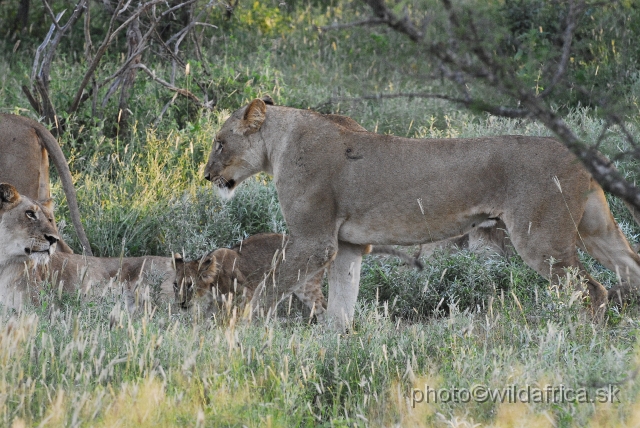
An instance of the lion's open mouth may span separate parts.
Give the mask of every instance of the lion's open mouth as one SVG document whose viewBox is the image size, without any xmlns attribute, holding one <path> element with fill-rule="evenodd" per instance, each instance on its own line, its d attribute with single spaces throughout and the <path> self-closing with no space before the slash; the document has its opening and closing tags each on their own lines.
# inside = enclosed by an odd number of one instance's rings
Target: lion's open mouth
<svg viewBox="0 0 640 428">
<path fill-rule="evenodd" d="M 227 189 L 232 190 L 235 185 L 235 180 L 231 179 L 232 180 L 227 180 L 225 179 L 221 176 L 217 176 L 211 181 L 215 184 L 214 185 L 221 189 Z"/>
</svg>

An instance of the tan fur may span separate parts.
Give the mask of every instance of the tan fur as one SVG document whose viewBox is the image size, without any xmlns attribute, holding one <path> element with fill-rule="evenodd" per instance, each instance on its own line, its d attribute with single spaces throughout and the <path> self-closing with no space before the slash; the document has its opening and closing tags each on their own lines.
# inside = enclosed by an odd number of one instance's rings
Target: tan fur
<svg viewBox="0 0 640 428">
<path fill-rule="evenodd" d="M 151 275 L 157 275 L 162 276 L 160 287 L 162 295 L 168 298 L 172 297 L 175 274 L 171 258 L 154 256 L 114 258 L 85 256 L 76 254 L 57 253 L 52 256 L 46 272 L 41 272 L 41 277 L 51 279 L 55 278 L 54 287 L 58 287 L 61 283 L 63 291 L 72 292 L 80 290 L 86 293 L 93 287 L 99 285 L 103 286 L 110 282 L 124 283 L 127 294 L 129 309 L 133 309 L 133 301 L 136 297 L 136 293 L 140 293 L 144 288 L 139 285 L 145 285 Z"/>
<path fill-rule="evenodd" d="M 247 300 L 251 302 L 253 309 L 262 308 L 268 311 L 288 290 L 278 288 L 271 279 L 275 262 L 287 244 L 287 238 L 280 234 L 265 233 L 251 236 L 230 249 L 222 248 L 211 252 L 200 259 L 187 262 L 176 256 L 176 280 L 174 287 L 176 301 L 184 308 L 190 307 L 196 298 L 204 300 L 207 314 L 217 310 L 217 304 L 223 301 L 230 292 L 236 295 L 244 295 Z M 319 272 L 315 277 L 308 279 L 307 284 L 295 293 L 297 297 L 317 314 L 325 312 L 326 304 L 321 288 L 323 272 Z"/>
<path fill-rule="evenodd" d="M 112 280 L 128 284 L 126 290 L 130 292 L 128 304 L 135 298 L 136 287 L 150 275 L 156 274 L 165 276 L 161 285 L 162 295 L 171 296 L 175 273 L 171 258 L 151 256 L 123 258 L 103 258 L 56 252 L 59 237 L 53 219 L 51 200 L 37 202 L 25 196 L 20 195 L 12 185 L 0 184 L 0 254 L 0 303 L 17 309 L 26 300 L 28 287 L 34 292 L 39 286 L 38 282 L 45 279 L 56 279 L 54 286 L 61 284 L 64 291 L 71 292 L 81 289 L 86 291 L 95 285 L 107 283 Z"/>
<path fill-rule="evenodd" d="M 505 257 L 511 257 L 516 254 L 514 248 L 508 236 L 505 225 L 502 221 L 498 219 L 495 224 L 473 228 L 469 233 L 463 235 L 431 243 L 421 245 L 419 256 L 429 257 L 437 250 L 445 249 L 451 253 L 466 249 L 476 253 L 488 255 L 497 255 Z"/>
<path fill-rule="evenodd" d="M 230 249 L 218 249 L 209 253 L 198 260 L 186 262 L 176 254 L 176 280 L 174 287 L 176 302 L 186 309 L 196 300 L 204 300 L 207 314 L 216 310 L 217 303 L 222 302 L 227 294 L 242 295 L 251 302 L 254 308 L 262 308 L 267 311 L 283 297 L 289 294 L 287 289 L 279 286 L 280 282 L 272 280 L 277 276 L 277 269 L 274 276 L 274 267 L 286 246 L 288 239 L 284 234 L 264 233 L 251 236 Z M 325 272 L 321 271 L 306 282 L 303 288 L 295 292 L 296 296 L 315 314 L 321 317 L 326 309 L 326 303 L 320 286 Z M 369 245 L 363 249 L 363 254 L 380 254 L 396 256 L 408 265 L 421 269 L 423 264 L 402 251 L 389 246 L 373 247 Z"/>
<path fill-rule="evenodd" d="M 637 288 L 640 284 L 640 258 L 634 253 L 612 217 L 601 188 L 573 155 L 561 144 L 550 138 L 515 136 L 505 136 L 469 139 L 437 139 L 419 140 L 351 130 L 315 112 L 277 106 L 266 106 L 261 99 L 233 113 L 214 138 L 216 142 L 205 169 L 205 176 L 222 190 L 221 194 L 230 196 L 241 181 L 261 171 L 273 174 L 281 208 L 291 234 L 286 260 L 279 269 L 279 280 L 293 292 L 325 267 L 330 267 L 328 314 L 338 329 L 344 329 L 352 320 L 358 291 L 362 246 L 369 244 L 413 245 L 461 236 L 488 221 L 499 219 L 504 223 L 514 248 L 527 264 L 542 275 L 563 275 L 565 267 L 576 267 L 587 282 L 594 310 L 600 316 L 607 301 L 607 291 L 585 271 L 578 258 L 576 246 L 580 246 L 610 269 L 618 268 L 622 276 Z"/>
<path fill-rule="evenodd" d="M 49 165 L 48 152 L 58 172 L 68 203 L 72 221 L 77 234 L 87 254 L 91 255 L 91 251 L 87 237 L 81 224 L 75 189 L 66 159 L 56 140 L 46 128 L 37 122 L 22 116 L 6 114 L 0 114 L 0 182 L 10 183 L 17 189 L 20 194 L 35 200 L 45 200 L 50 198 Z M 60 251 L 73 252 L 64 242 L 60 242 Z"/>
<path fill-rule="evenodd" d="M 55 253 L 56 248 L 59 238 L 50 209 L 52 205 L 48 203 L 39 203 L 25 196 L 21 196 L 12 185 L 1 183 L 0 188 L 0 304 L 12 308 L 17 309 L 30 299 L 27 278 L 35 274 L 35 268 L 40 264 L 47 263 L 51 255 Z"/>
</svg>

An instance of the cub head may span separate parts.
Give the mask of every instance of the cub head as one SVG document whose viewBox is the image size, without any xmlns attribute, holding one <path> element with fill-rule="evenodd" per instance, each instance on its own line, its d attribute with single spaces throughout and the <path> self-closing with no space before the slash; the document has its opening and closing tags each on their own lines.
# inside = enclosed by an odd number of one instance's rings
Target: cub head
<svg viewBox="0 0 640 428">
<path fill-rule="evenodd" d="M 197 260 L 185 262 L 179 254 L 174 255 L 175 260 L 176 272 L 174 286 L 175 300 L 184 310 L 193 305 L 195 299 L 205 298 L 209 300 L 218 300 L 218 296 L 234 292 L 234 279 L 239 286 L 245 282 L 245 277 L 239 270 L 237 266 L 239 254 L 229 249 L 218 249 Z"/>
<path fill-rule="evenodd" d="M 17 262 L 34 261 L 38 264 L 48 262 L 50 256 L 55 252 L 59 237 L 53 218 L 51 201 L 37 202 L 25 196 L 20 195 L 12 185 L 1 183 L 0 188 L 0 237 L 0 264 Z"/>
<path fill-rule="evenodd" d="M 225 122 L 215 137 L 205 170 L 205 179 L 209 180 L 218 188 L 220 195 L 224 198 L 232 198 L 236 186 L 245 179 L 261 171 L 263 167 L 265 157 L 264 144 L 261 144 L 260 130 L 266 118 L 267 104 L 263 99 L 255 99 L 248 105 L 236 111 Z"/>
</svg>

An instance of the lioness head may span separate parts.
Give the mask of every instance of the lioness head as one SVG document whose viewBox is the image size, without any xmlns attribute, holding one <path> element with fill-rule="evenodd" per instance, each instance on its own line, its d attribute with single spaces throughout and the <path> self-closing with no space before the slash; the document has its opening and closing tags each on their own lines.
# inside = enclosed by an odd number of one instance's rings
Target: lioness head
<svg viewBox="0 0 640 428">
<path fill-rule="evenodd" d="M 175 300 L 184 310 L 192 306 L 195 299 L 205 297 L 208 301 L 219 300 L 219 297 L 235 291 L 233 286 L 244 284 L 245 276 L 239 270 L 237 264 L 239 254 L 233 250 L 225 249 L 218 249 L 204 256 L 200 259 L 188 262 L 184 261 L 179 254 L 175 254 L 176 268 L 176 273 L 174 285 Z"/>
<path fill-rule="evenodd" d="M 255 99 L 248 106 L 233 113 L 231 117 L 226 121 L 214 139 L 214 143 L 205 170 L 205 178 L 213 183 L 219 190 L 222 198 L 230 198 L 238 184 L 248 177 L 261 171 L 264 166 L 263 152 L 257 148 L 261 146 L 259 131 L 266 118 L 267 104 L 261 99 Z"/>
<path fill-rule="evenodd" d="M 55 252 L 56 246 L 60 238 L 54 224 L 50 201 L 42 202 L 37 202 L 25 196 L 21 196 L 12 185 L 1 183 L 0 188 L 0 237 L 0 264 L 11 262 L 22 262 L 30 260 L 40 263 L 48 262 L 49 256 Z"/>
</svg>

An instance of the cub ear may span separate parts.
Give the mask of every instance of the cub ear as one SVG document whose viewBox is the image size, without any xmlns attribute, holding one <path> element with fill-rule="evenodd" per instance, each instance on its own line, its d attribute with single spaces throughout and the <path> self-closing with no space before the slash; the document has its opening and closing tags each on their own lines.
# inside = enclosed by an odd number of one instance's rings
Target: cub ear
<svg viewBox="0 0 640 428">
<path fill-rule="evenodd" d="M 0 209 L 6 204 L 14 204 L 20 200 L 20 196 L 16 188 L 10 184 L 4 183 L 0 183 Z"/>
<path fill-rule="evenodd" d="M 173 269 L 177 271 L 177 264 L 185 262 L 184 261 L 182 257 L 181 254 L 177 253 L 173 253 L 172 260 L 172 265 Z"/>
<path fill-rule="evenodd" d="M 273 100 L 270 96 L 265 94 L 262 98 L 262 101 L 267 105 L 275 105 Z"/>
<path fill-rule="evenodd" d="M 210 259 L 209 257 L 209 262 L 207 266 L 206 267 L 208 271 L 212 274 L 216 274 L 218 269 L 217 259 L 212 253 Z"/>
<path fill-rule="evenodd" d="M 208 270 L 210 270 L 211 266 L 211 265 L 215 265 L 216 259 L 215 255 L 214 257 L 214 252 L 210 252 L 203 256 L 200 260 L 198 266 L 198 271 L 200 272 Z"/>
<path fill-rule="evenodd" d="M 246 108 L 243 118 L 237 126 L 235 132 L 247 136 L 257 132 L 263 123 L 266 117 L 266 105 L 264 101 L 260 99 L 254 99 Z"/>
</svg>

